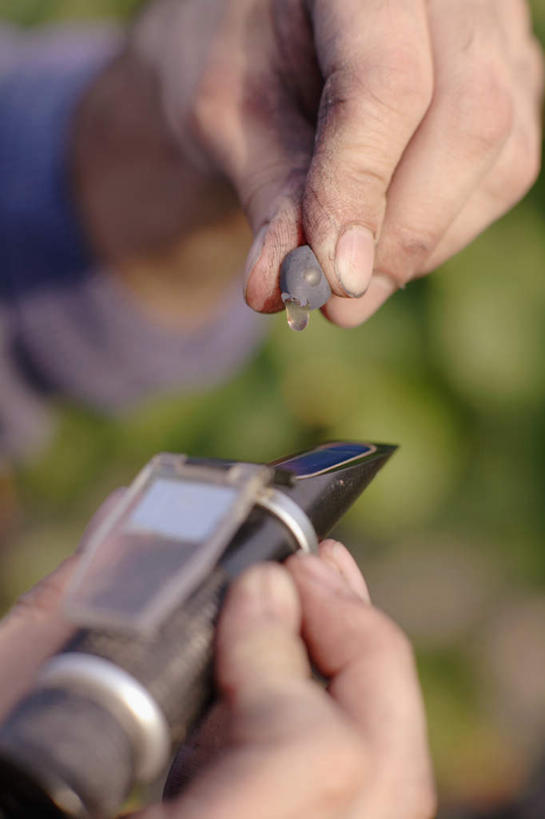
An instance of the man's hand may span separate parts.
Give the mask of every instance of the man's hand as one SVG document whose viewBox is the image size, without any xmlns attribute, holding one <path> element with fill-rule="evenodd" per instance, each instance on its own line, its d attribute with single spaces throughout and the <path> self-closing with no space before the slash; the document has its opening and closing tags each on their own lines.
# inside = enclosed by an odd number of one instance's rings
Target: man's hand
<svg viewBox="0 0 545 819">
<path fill-rule="evenodd" d="M 296 556 L 288 561 L 287 570 L 275 564 L 260 565 L 248 571 L 231 589 L 220 621 L 216 657 L 217 680 L 222 699 L 195 752 L 196 766 L 186 753 L 173 777 L 186 781 L 185 768 L 198 769 L 178 799 L 143 813 L 139 819 L 255 819 L 407 819 L 431 819 L 435 814 L 435 800 L 419 686 L 409 643 L 400 630 L 383 614 L 372 607 L 363 578 L 348 551 L 340 543 L 329 540 L 320 545 L 320 556 Z M 328 681 L 327 691 L 311 678 L 309 660 Z"/>
<path fill-rule="evenodd" d="M 439 266 L 513 205 L 534 182 L 540 165 L 540 107 L 543 83 L 542 55 L 533 35 L 526 0 L 199 0 L 159 0 L 143 17 L 134 31 L 133 48 L 154 68 L 165 112 L 188 160 L 205 175 L 223 174 L 235 187 L 255 236 L 248 259 L 246 297 L 251 306 L 263 312 L 281 309 L 277 276 L 283 256 L 300 243 L 309 242 L 321 263 L 335 293 L 323 311 L 340 326 L 355 326 L 371 315 L 397 288 Z"/>
<path fill-rule="evenodd" d="M 269 563 L 253 567 L 233 585 L 221 615 L 217 640 L 216 665 L 220 704 L 203 731 L 200 747 L 187 751 L 169 783 L 170 800 L 137 814 L 142 819 L 255 819 L 361 819 L 431 819 L 434 812 L 434 793 L 422 704 L 410 644 L 395 625 L 370 604 L 365 584 L 347 549 L 332 540 L 322 543 L 320 556 L 293 557 L 285 568 Z M 0 626 L 0 713 L 1 718 L 30 685 L 41 663 L 67 639 L 70 629 L 60 613 L 60 600 L 77 558 L 66 563 L 11 612 Z M 327 691 L 311 678 L 309 660 L 329 682 Z M 183 781 L 183 793 L 174 796 Z"/>
</svg>

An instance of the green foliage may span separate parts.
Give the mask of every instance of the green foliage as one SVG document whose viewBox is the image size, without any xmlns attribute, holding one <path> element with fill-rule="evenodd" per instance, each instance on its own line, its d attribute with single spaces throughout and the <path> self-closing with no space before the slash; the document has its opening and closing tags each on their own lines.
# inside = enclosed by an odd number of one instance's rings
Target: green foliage
<svg viewBox="0 0 545 819">
<path fill-rule="evenodd" d="M 22 26 L 31 26 L 59 21 L 88 20 L 110 18 L 125 19 L 141 4 L 141 0 L 15 0 L 0 0 L 0 19 L 5 19 Z"/>
</svg>

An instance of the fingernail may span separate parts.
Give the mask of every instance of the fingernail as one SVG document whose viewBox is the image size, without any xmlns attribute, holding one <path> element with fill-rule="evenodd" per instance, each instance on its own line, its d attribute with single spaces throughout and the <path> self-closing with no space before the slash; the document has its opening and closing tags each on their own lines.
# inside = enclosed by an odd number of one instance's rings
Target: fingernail
<svg viewBox="0 0 545 819">
<path fill-rule="evenodd" d="M 363 295 L 369 285 L 373 271 L 375 251 L 375 241 L 372 232 L 368 229 L 359 225 L 352 225 L 344 230 L 337 241 L 335 264 L 336 274 L 342 287 L 350 297 L 359 297 Z"/>
<path fill-rule="evenodd" d="M 266 235 L 269 227 L 269 223 L 267 223 L 261 227 L 255 237 L 248 254 L 244 274 L 244 289 L 246 289 L 250 275 L 262 252 Z"/>
<path fill-rule="evenodd" d="M 240 597 L 244 597 L 244 603 L 247 614 L 257 617 L 272 617 L 292 621 L 294 610 L 298 609 L 298 599 L 294 584 L 286 570 L 279 566 L 271 563 L 253 567 L 243 574 L 236 584 L 236 591 Z"/>
<path fill-rule="evenodd" d="M 320 555 L 324 561 L 328 561 L 338 570 L 352 591 L 356 594 L 363 600 L 367 602 L 371 602 L 369 592 L 365 581 L 354 558 L 343 544 L 333 539 L 327 539 L 320 544 Z"/>
</svg>

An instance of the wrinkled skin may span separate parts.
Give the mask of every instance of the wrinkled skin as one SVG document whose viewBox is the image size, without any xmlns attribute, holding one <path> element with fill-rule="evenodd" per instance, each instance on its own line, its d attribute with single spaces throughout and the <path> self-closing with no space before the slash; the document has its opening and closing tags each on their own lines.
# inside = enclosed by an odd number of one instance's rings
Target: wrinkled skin
<svg viewBox="0 0 545 819">
<path fill-rule="evenodd" d="M 540 108 L 543 86 L 542 53 L 532 33 L 528 3 L 523 0 L 189 0 L 166 0 L 149 8 L 134 30 L 133 45 L 154 67 L 168 119 L 191 162 L 205 174 L 221 173 L 233 184 L 256 237 L 248 258 L 246 297 L 251 307 L 264 312 L 282 308 L 277 284 L 280 263 L 287 252 L 302 242 L 311 244 L 335 292 L 323 312 L 340 326 L 354 326 L 365 320 L 400 286 L 435 269 L 517 202 L 531 186 L 540 169 Z"/>
</svg>

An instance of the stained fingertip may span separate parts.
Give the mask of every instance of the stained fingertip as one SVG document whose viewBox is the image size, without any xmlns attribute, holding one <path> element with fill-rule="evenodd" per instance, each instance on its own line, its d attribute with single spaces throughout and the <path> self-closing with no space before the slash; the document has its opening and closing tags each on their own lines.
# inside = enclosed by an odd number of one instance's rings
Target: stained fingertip
<svg viewBox="0 0 545 819">
<path fill-rule="evenodd" d="M 263 226 L 257 234 L 249 253 L 245 273 L 244 295 L 247 303 L 251 308 L 259 312 L 268 313 L 278 312 L 283 309 L 284 305 L 281 298 L 279 283 L 280 267 L 286 255 L 300 244 L 300 233 L 295 229 L 289 229 L 284 220 L 278 219 Z"/>
</svg>

